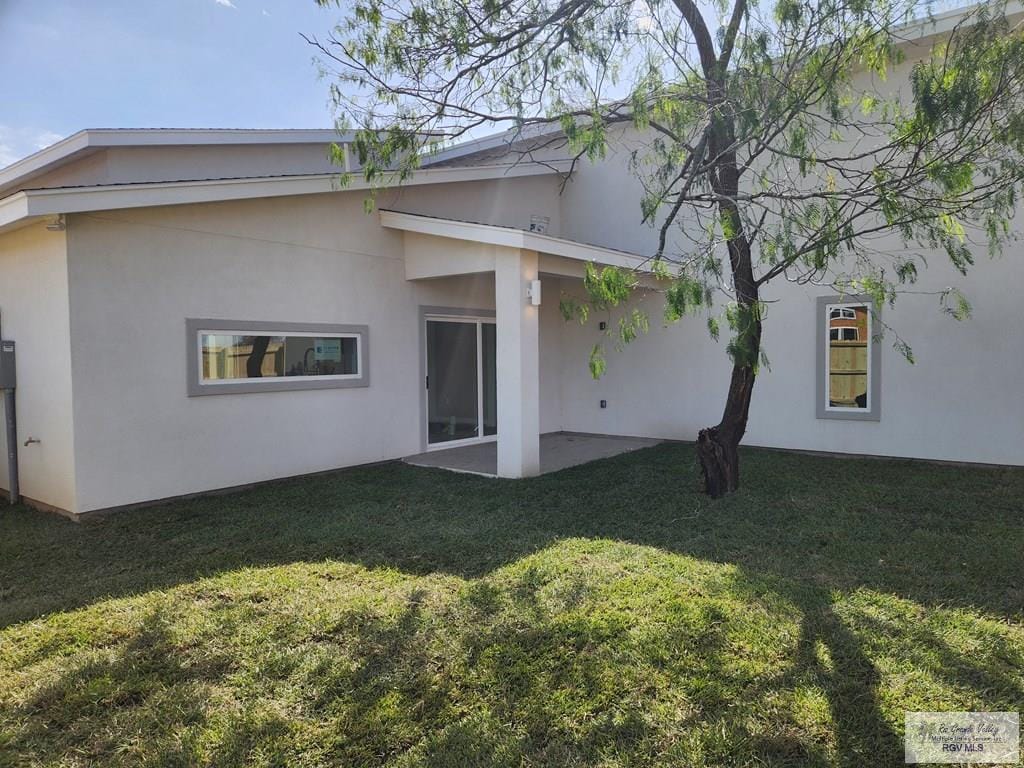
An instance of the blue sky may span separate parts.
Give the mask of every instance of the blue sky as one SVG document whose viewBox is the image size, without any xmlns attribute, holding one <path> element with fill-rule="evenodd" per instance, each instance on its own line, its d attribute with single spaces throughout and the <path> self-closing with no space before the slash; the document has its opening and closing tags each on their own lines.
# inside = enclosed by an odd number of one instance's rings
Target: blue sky
<svg viewBox="0 0 1024 768">
<path fill-rule="evenodd" d="M 313 0 L 0 0 L 0 101 L 0 168 L 84 127 L 331 127 L 327 82 L 318 79 L 312 49 L 298 33 L 323 35 L 343 17 L 341 9 L 319 9 Z"/>
</svg>

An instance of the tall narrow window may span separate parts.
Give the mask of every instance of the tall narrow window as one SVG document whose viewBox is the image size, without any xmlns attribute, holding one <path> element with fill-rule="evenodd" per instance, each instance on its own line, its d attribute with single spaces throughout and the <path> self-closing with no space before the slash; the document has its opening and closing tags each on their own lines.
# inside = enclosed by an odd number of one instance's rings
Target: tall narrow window
<svg viewBox="0 0 1024 768">
<path fill-rule="evenodd" d="M 829 380 L 827 409 L 854 409 L 868 410 L 870 397 L 869 386 L 870 365 L 869 348 L 871 344 L 870 331 L 870 314 L 866 305 L 860 304 L 832 309 L 829 314 L 829 335 L 828 374 Z"/>
<path fill-rule="evenodd" d="M 818 316 L 818 418 L 878 420 L 880 416 L 879 392 L 880 358 L 874 326 L 876 316 L 872 311 L 872 304 L 864 297 L 825 297 L 819 299 Z"/>
</svg>

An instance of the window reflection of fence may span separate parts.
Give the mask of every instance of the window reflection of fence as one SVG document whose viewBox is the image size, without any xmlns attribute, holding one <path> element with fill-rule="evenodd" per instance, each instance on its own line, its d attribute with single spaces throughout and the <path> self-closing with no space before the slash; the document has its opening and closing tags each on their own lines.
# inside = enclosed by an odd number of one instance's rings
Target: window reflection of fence
<svg viewBox="0 0 1024 768">
<path fill-rule="evenodd" d="M 829 399 L 831 405 L 842 407 L 863 407 L 858 402 L 858 398 L 864 399 L 867 393 L 868 383 L 868 341 L 841 341 L 831 340 L 829 344 Z"/>
<path fill-rule="evenodd" d="M 248 364 L 253 352 L 253 344 L 251 340 L 249 342 L 219 347 L 203 347 L 203 379 L 210 380 L 240 379 L 248 377 Z M 260 372 L 261 377 L 283 376 L 285 371 L 285 347 L 283 339 L 271 341 L 268 345 L 261 361 Z"/>
<path fill-rule="evenodd" d="M 276 336 L 249 336 L 225 334 L 204 334 L 202 338 L 202 378 L 207 381 L 222 381 L 251 378 L 306 376 L 358 375 L 359 365 L 358 339 L 355 335 L 312 337 L 294 335 Z"/>
</svg>

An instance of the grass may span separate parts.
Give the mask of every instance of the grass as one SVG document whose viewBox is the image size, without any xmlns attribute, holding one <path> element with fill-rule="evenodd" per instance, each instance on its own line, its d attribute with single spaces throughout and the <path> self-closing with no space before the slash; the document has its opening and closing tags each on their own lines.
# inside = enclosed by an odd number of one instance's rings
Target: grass
<svg viewBox="0 0 1024 768">
<path fill-rule="evenodd" d="M 1024 471 L 816 457 L 744 449 L 744 489 L 717 503 L 697 494 L 692 446 L 664 445 L 528 481 L 498 481 L 398 465 L 365 468 L 123 514 L 79 525 L 21 508 L 0 515 L 0 765 L 598 766 L 715 765 L 902 765 L 904 710 L 1024 710 Z"/>
</svg>

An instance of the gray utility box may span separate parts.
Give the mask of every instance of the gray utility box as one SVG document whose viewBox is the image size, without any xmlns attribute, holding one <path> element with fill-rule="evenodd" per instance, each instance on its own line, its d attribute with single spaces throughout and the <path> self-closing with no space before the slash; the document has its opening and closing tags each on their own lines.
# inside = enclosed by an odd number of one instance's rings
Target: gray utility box
<svg viewBox="0 0 1024 768">
<path fill-rule="evenodd" d="M 0 390 L 15 389 L 16 385 L 15 360 L 15 342 L 11 341 L 0 341 Z"/>
</svg>

